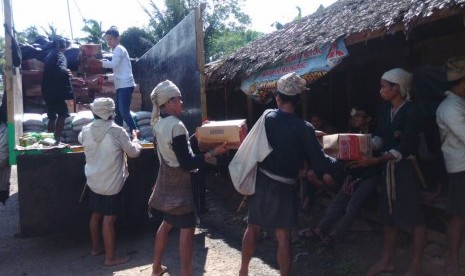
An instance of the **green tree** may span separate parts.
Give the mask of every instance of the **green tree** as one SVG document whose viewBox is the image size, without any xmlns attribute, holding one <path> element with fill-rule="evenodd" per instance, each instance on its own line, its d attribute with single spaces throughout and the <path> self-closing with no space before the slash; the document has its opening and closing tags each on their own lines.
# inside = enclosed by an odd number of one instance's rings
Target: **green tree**
<svg viewBox="0 0 465 276">
<path fill-rule="evenodd" d="M 296 8 L 298 12 L 297 16 L 291 21 L 294 22 L 301 20 L 302 16 L 301 6 L 296 6 Z M 280 23 L 279 21 L 275 21 L 271 26 L 275 27 L 277 31 L 283 28 L 286 23 Z M 323 6 L 321 4 L 319 9 Z"/>
<path fill-rule="evenodd" d="M 202 13 L 204 25 L 204 48 L 206 57 L 217 56 L 218 53 L 212 52 L 212 44 L 214 39 L 221 37 L 221 33 L 233 31 L 245 31 L 247 26 L 251 23 L 250 17 L 241 10 L 241 5 L 246 0 L 165 0 L 166 11 L 162 11 L 153 0 L 150 0 L 150 6 L 152 11 L 143 7 L 144 10 L 150 18 L 149 26 L 151 33 L 154 37 L 154 41 L 158 41 L 165 35 L 192 11 L 197 7 L 202 7 Z"/>
<path fill-rule="evenodd" d="M 46 35 L 49 39 L 50 40 L 52 40 L 59 36 L 62 36 L 58 31 L 56 27 L 49 23 L 48 25 L 48 29 L 43 27 L 41 27 L 43 31 L 44 31 Z"/>
<path fill-rule="evenodd" d="M 165 0 L 166 12 L 164 12 L 155 4 L 154 0 L 150 0 L 149 5 L 153 11 L 153 13 L 146 8 L 142 6 L 145 13 L 150 17 L 149 26 L 152 35 L 156 41 L 160 40 L 163 37 L 173 28 L 188 14 L 190 9 L 188 1 L 176 0 Z"/>
<path fill-rule="evenodd" d="M 219 34 L 213 37 L 211 41 L 210 49 L 210 53 L 215 53 L 211 56 L 209 56 L 207 61 L 210 62 L 218 59 L 225 55 L 227 55 L 231 53 L 235 50 L 250 42 L 255 40 L 263 34 L 259 32 L 251 30 L 241 31 L 229 30 L 217 33 Z"/>
<path fill-rule="evenodd" d="M 17 35 L 18 42 L 22 43 L 26 43 L 33 44 L 37 37 L 41 35 L 39 32 L 38 28 L 34 25 L 31 25 L 23 31 L 22 32 L 18 32 Z"/>
<path fill-rule="evenodd" d="M 108 50 L 108 48 L 103 38 L 103 36 L 104 32 L 102 27 L 102 23 L 97 21 L 98 20 L 90 19 L 84 19 L 84 26 L 81 30 L 88 35 L 87 36 L 87 37 L 79 39 L 81 41 L 85 43 L 102 44 L 102 46 L 104 50 Z"/>
<path fill-rule="evenodd" d="M 121 34 L 120 39 L 121 44 L 126 48 L 131 58 L 139 58 L 154 45 L 153 39 L 148 32 L 144 29 L 136 27 L 131 27 Z"/>
</svg>

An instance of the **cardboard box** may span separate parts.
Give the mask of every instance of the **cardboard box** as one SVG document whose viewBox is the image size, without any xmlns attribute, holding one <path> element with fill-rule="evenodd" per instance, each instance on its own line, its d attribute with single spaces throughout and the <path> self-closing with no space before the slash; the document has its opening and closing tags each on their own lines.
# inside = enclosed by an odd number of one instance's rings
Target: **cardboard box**
<svg viewBox="0 0 465 276">
<path fill-rule="evenodd" d="M 27 60 L 23 60 L 21 65 L 23 70 L 38 70 L 43 71 L 44 69 L 44 63 L 41 61 L 37 59 L 31 59 Z"/>
<path fill-rule="evenodd" d="M 245 138 L 247 134 L 247 127 L 245 119 L 238 119 L 240 120 L 212 121 L 211 121 L 201 126 L 196 129 L 196 135 L 199 143 L 199 147 L 203 150 L 211 149 L 220 144 L 224 142 L 228 142 L 228 147 L 232 149 L 237 149 Z"/>
<path fill-rule="evenodd" d="M 372 149 L 371 134 L 347 134 L 343 133 L 341 134 L 336 134 L 323 136 L 323 148 L 326 154 L 338 159 L 343 160 L 359 160 L 363 156 L 372 157 Z"/>
<path fill-rule="evenodd" d="M 79 66 L 78 71 L 80 76 L 87 77 L 88 75 L 103 74 L 105 71 L 101 64 L 102 63 L 96 59 L 102 59 L 103 55 L 102 54 L 102 44 L 86 44 L 80 46 L 79 51 Z"/>
</svg>

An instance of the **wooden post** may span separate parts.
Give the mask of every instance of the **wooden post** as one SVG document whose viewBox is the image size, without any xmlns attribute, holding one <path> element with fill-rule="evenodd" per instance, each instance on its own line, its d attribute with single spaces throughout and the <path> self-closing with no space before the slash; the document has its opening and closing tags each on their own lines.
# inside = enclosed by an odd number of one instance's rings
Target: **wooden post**
<svg viewBox="0 0 465 276">
<path fill-rule="evenodd" d="M 11 0 L 4 0 L 4 22 L 6 30 L 5 31 L 5 66 L 4 70 L 5 78 L 5 90 L 7 97 L 8 136 L 9 154 L 9 160 L 11 165 L 16 164 L 16 159 L 15 148 L 16 144 L 19 144 L 19 138 L 23 132 L 22 123 L 23 109 L 22 86 L 22 79 L 20 71 L 18 67 L 14 67 L 12 56 L 12 44 L 14 32 L 13 27 L 13 19 L 11 5 Z"/>
<path fill-rule="evenodd" d="M 202 10 L 206 7 L 201 5 L 201 7 L 198 7 L 195 12 L 196 31 L 197 49 L 197 57 L 198 71 L 200 79 L 200 93 L 201 109 L 201 113 L 202 121 L 206 120 L 208 116 L 207 111 L 207 101 L 205 83 L 206 85 L 205 76 L 205 60 L 204 41 L 203 26 L 201 14 Z"/>
<path fill-rule="evenodd" d="M 228 109 L 228 103 L 229 93 L 230 95 L 229 91 L 229 87 L 227 84 L 224 89 L 224 112 L 225 118 L 223 119 L 227 119 L 229 118 Z"/>
<path fill-rule="evenodd" d="M 254 121 L 253 106 L 253 101 L 251 97 L 247 96 L 247 109 L 248 119 L 249 125 L 253 125 Z"/>
</svg>

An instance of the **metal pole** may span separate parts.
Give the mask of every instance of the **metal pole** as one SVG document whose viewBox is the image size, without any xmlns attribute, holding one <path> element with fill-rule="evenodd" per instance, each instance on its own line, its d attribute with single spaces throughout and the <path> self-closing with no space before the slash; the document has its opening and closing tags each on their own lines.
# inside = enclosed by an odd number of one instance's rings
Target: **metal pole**
<svg viewBox="0 0 465 276">
<path fill-rule="evenodd" d="M 67 0 L 68 15 L 70 27 L 71 37 L 72 40 L 74 40 L 73 33 L 71 18 L 70 12 L 69 1 L 70 0 Z"/>
</svg>

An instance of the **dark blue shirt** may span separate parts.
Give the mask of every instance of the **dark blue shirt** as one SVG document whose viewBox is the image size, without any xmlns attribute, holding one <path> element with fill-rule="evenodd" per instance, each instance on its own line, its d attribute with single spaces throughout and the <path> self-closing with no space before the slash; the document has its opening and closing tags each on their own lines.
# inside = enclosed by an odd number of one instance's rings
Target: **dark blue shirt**
<svg viewBox="0 0 465 276">
<path fill-rule="evenodd" d="M 336 160 L 324 154 L 323 150 L 316 137 L 314 129 L 311 124 L 298 117 L 296 114 L 283 112 L 279 109 L 269 112 L 265 118 L 265 126 L 268 141 L 273 150 L 270 154 L 259 166 L 264 169 L 279 176 L 296 179 L 298 175 L 298 172 L 305 159 L 315 170 L 326 172 L 333 172 L 336 168 Z"/>
<path fill-rule="evenodd" d="M 416 154 L 420 140 L 419 134 L 423 128 L 423 124 L 417 108 L 413 102 L 406 102 L 397 112 L 391 121 L 391 108 L 393 106 L 389 103 L 384 105 L 379 111 L 377 129 L 374 135 L 381 137 L 383 141 L 383 147 L 382 152 L 394 149 L 400 152 L 404 158 L 405 158 L 412 154 Z"/>
</svg>

